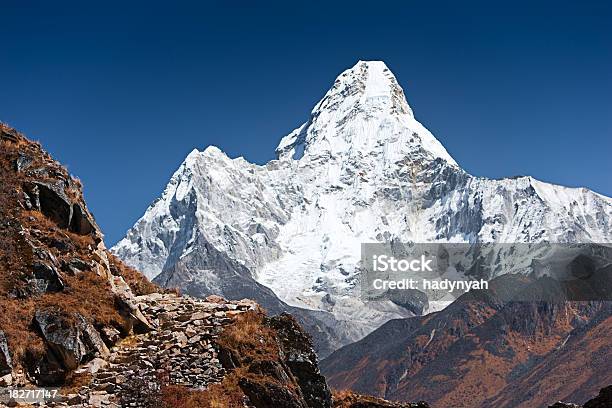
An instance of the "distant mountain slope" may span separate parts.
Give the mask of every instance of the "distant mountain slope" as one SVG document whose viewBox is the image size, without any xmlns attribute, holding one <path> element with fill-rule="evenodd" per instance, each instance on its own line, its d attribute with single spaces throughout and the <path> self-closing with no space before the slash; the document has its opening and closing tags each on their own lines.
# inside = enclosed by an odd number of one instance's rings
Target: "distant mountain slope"
<svg viewBox="0 0 612 408">
<path fill-rule="evenodd" d="M 382 61 L 361 61 L 338 76 L 330 90 L 314 108 L 306 122 L 281 140 L 276 151 L 278 158 L 260 167 L 241 158 L 231 159 L 215 146 L 191 153 L 171 178 L 163 193 L 112 251 L 127 263 L 165 284 L 168 272 L 174 276 L 172 284 L 187 290 L 193 285 L 203 288 L 201 296 L 213 292 L 224 294 L 232 287 L 221 282 L 229 275 L 249 281 L 244 287 L 256 289 L 255 281 L 271 289 L 278 298 L 289 305 L 332 314 L 336 320 L 346 322 L 337 336 L 343 345 L 361 338 L 390 319 L 413 316 L 415 310 L 389 302 L 363 302 L 359 296 L 361 274 L 360 243 L 397 241 L 406 242 L 612 242 L 612 200 L 583 188 L 567 188 L 524 177 L 497 180 L 475 177 L 462 170 L 434 136 L 415 118 L 395 77 Z M 226 293 L 231 298 L 241 293 Z M 220 256 L 227 261 L 215 263 Z"/>
<path fill-rule="evenodd" d="M 360 341 L 338 350 L 322 362 L 322 369 L 332 387 L 371 394 L 398 401 L 426 399 L 434 407 L 526 407 L 539 407 L 558 400 L 583 404 L 601 388 L 612 383 L 612 346 L 609 341 L 612 325 L 612 302 L 585 302 L 503 301 L 499 295 L 509 286 L 518 287 L 523 294 L 541 286 L 543 281 L 515 275 L 509 275 L 492 280 L 492 290 L 469 292 L 444 310 L 424 316 L 390 321 Z"/>
</svg>

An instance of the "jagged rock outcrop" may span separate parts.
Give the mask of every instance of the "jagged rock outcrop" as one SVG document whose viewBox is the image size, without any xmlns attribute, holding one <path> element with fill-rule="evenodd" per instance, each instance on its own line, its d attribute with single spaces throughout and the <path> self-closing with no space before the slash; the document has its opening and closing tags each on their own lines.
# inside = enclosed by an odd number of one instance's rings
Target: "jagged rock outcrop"
<svg viewBox="0 0 612 408">
<path fill-rule="evenodd" d="M 612 385 L 606 387 L 601 389 L 599 393 L 596 397 L 584 404 L 584 408 L 601 408 L 612 407 Z"/>
<path fill-rule="evenodd" d="M 107 355 L 109 352 L 100 335 L 97 331 L 83 316 L 76 314 L 70 316 L 66 316 L 59 310 L 36 310 L 34 321 L 42 336 L 48 346 L 56 358 L 60 361 L 67 371 L 74 370 L 81 364 L 97 356 L 100 357 Z M 63 379 L 58 378 L 58 383 Z"/>
<path fill-rule="evenodd" d="M 131 286 L 156 290 L 143 276 L 131 271 L 108 253 L 103 241 L 103 235 L 84 201 L 80 182 L 73 177 L 40 146 L 6 125 L 0 123 L 0 253 L 0 381 L 13 383 L 20 386 L 30 382 L 41 384 L 60 384 L 79 364 L 108 353 L 106 342 L 110 345 L 135 331 L 144 332 L 152 328 L 139 309 Z"/>
<path fill-rule="evenodd" d="M 268 322 L 270 326 L 275 330 L 279 339 L 282 352 L 282 359 L 296 378 L 305 400 L 308 407 L 317 408 L 329 407 L 329 403 L 331 400 L 331 394 L 327 386 L 325 379 L 321 374 L 318 365 L 318 361 L 311 338 L 300 326 L 292 316 L 288 314 L 281 314 L 281 315 L 270 318 Z"/>
<path fill-rule="evenodd" d="M 253 406 L 260 408 L 286 407 L 305 408 L 331 408 L 331 393 L 324 378 L 319 371 L 317 358 L 313 346 L 311 337 L 302 329 L 294 318 L 286 313 L 272 318 L 250 316 L 247 325 L 261 325 L 261 330 L 255 334 L 268 349 L 265 353 L 252 353 L 245 347 L 249 341 L 232 340 L 236 333 L 227 333 L 227 337 L 220 342 L 221 361 L 227 369 L 241 370 L 247 373 L 238 379 L 238 384 Z"/>
</svg>

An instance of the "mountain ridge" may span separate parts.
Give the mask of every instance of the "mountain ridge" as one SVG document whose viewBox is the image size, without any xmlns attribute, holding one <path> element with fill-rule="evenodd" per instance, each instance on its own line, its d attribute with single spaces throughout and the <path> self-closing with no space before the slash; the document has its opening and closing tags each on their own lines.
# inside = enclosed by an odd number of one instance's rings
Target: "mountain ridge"
<svg viewBox="0 0 612 408">
<path fill-rule="evenodd" d="M 361 243 L 398 241 L 407 242 L 612 242 L 612 199 L 584 189 L 573 189 L 547 184 L 530 177 L 497 180 L 473 176 L 461 169 L 432 134 L 416 120 L 396 79 L 384 64 L 379 62 L 360 62 L 339 75 L 329 91 L 313 109 L 307 121 L 281 140 L 277 149 L 278 158 L 263 165 L 251 164 L 243 158 L 231 159 L 219 149 L 210 147 L 203 152 L 193 151 L 171 178 L 164 192 L 112 251 L 128 264 L 145 272 L 149 278 L 189 263 L 184 282 L 174 282 L 184 288 L 199 280 L 207 280 L 209 285 L 227 272 L 201 267 L 190 261 L 191 255 L 209 245 L 247 269 L 250 278 L 271 289 L 278 298 L 290 306 L 313 311 L 330 313 L 334 319 L 353 326 L 337 334 L 344 344 L 357 340 L 390 319 L 413 316 L 414 311 L 391 302 L 362 302 L 359 291 L 361 271 L 359 254 Z M 426 311 L 437 310 L 440 299 L 432 298 Z"/>
</svg>

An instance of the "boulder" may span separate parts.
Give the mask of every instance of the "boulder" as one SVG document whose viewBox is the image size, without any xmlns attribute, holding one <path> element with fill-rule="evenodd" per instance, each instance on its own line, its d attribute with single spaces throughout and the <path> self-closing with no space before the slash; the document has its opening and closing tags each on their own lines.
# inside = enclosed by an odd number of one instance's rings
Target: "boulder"
<svg viewBox="0 0 612 408">
<path fill-rule="evenodd" d="M 59 385 L 63 383 L 69 371 L 62 365 L 62 363 L 53 352 L 49 351 L 41 355 L 32 355 L 30 352 L 26 353 L 26 367 L 31 378 L 34 382 L 40 385 Z"/>
<path fill-rule="evenodd" d="M 125 331 L 130 332 L 134 330 L 139 333 L 144 333 L 155 329 L 152 325 L 139 309 L 137 302 L 129 286 L 121 276 L 112 276 L 111 278 L 112 290 L 115 295 L 116 305 L 120 314 L 125 318 L 126 324 Z"/>
<path fill-rule="evenodd" d="M 0 377 L 12 373 L 12 361 L 8 345 L 8 341 L 4 332 L 0 330 Z"/>
<path fill-rule="evenodd" d="M 54 266 L 44 262 L 36 261 L 32 266 L 38 292 L 40 293 L 49 292 L 57 292 L 61 291 L 66 287 L 60 274 Z"/>
<path fill-rule="evenodd" d="M 78 314 L 71 316 L 66 316 L 58 311 L 40 310 L 36 310 L 34 321 L 47 345 L 49 349 L 65 369 L 69 370 L 73 370 L 77 368 L 79 364 L 83 363 L 93 358 L 97 355 L 107 355 L 109 352 L 99 334 L 91 324 L 82 316 Z"/>
<path fill-rule="evenodd" d="M 100 333 L 106 345 L 110 347 L 118 342 L 120 339 L 121 334 L 120 331 L 110 326 L 104 326 L 100 331 Z"/>
<path fill-rule="evenodd" d="M 83 272 L 91 269 L 91 265 L 79 258 L 74 258 L 68 261 L 63 261 L 61 267 L 62 271 L 72 276 L 75 276 Z"/>
</svg>

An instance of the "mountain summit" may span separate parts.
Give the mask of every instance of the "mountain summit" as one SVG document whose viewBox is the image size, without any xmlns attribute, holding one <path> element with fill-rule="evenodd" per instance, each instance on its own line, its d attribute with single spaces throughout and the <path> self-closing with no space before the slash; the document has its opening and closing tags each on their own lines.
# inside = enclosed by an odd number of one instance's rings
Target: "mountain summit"
<svg viewBox="0 0 612 408">
<path fill-rule="evenodd" d="M 337 77 L 332 87 L 312 111 L 309 121 L 304 124 L 282 139 L 276 150 L 279 160 L 299 159 L 304 155 L 311 159 L 327 157 L 341 159 L 348 155 L 367 155 L 384 149 L 388 160 L 405 157 L 412 150 L 422 149 L 434 158 L 441 158 L 452 164 L 456 164 L 440 143 L 414 117 L 412 110 L 406 100 L 403 90 L 392 73 L 382 61 L 360 61 L 353 67 L 345 71 Z"/>
<path fill-rule="evenodd" d="M 163 193 L 112 251 L 162 285 L 177 287 L 194 295 L 222 294 L 229 298 L 252 297 L 265 306 L 272 303 L 282 309 L 286 304 L 304 309 L 304 314 L 318 321 L 311 326 L 322 329 L 332 348 L 359 339 L 388 320 L 423 312 L 415 303 L 365 302 L 360 299 L 360 245 L 373 242 L 504 242 L 612 242 L 612 200 L 582 188 L 566 188 L 523 177 L 495 180 L 472 176 L 460 168 L 434 136 L 416 120 L 395 77 L 382 61 L 360 62 L 340 75 L 327 93 L 314 108 L 306 122 L 281 140 L 276 150 L 278 158 L 260 167 L 241 158 L 231 159 L 217 148 L 209 147 L 203 152 L 193 151 L 174 174 Z M 435 309 L 432 302 L 424 311 Z"/>
</svg>

